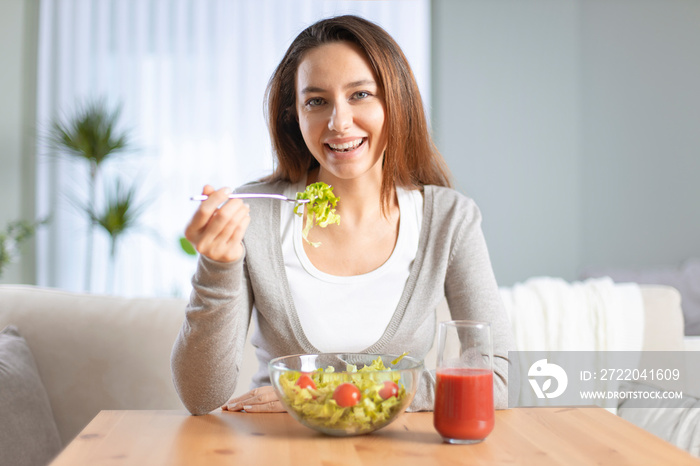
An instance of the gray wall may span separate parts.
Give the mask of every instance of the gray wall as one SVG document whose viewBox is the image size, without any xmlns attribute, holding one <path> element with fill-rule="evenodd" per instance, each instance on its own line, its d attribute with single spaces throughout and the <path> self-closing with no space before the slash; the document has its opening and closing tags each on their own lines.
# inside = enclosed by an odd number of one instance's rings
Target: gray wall
<svg viewBox="0 0 700 466">
<path fill-rule="evenodd" d="M 36 76 L 36 59 L 38 20 L 38 0 L 0 0 L 0 84 L 0 230 L 5 230 L 7 223 L 21 219 L 29 220 L 34 218 L 34 181 L 35 167 L 34 147 Z M 34 255 L 32 244 L 26 243 L 22 249 L 21 260 L 11 265 L 4 273 L 0 283 L 33 283 L 35 279 Z"/>
<path fill-rule="evenodd" d="M 675 264 L 700 252 L 700 83 L 700 2 L 680 0 L 433 0 L 433 124 L 436 140 L 457 177 L 457 188 L 476 199 L 484 215 L 484 227 L 498 281 L 505 286 L 538 274 L 574 279 L 587 266 L 646 266 Z M 17 218 L 33 219 L 34 153 L 31 138 L 34 130 L 36 41 L 38 0 L 0 0 L 0 103 L 0 227 Z M 0 282 L 34 282 L 30 249 Z"/>
<path fill-rule="evenodd" d="M 600 0 L 583 2 L 581 20 L 585 26 L 582 31 L 582 138 L 583 162 L 580 176 L 583 186 L 581 265 L 617 265 L 639 267 L 651 264 L 675 264 L 691 256 L 700 257 L 700 2 L 683 0 L 645 1 L 633 0 L 608 2 Z"/>
<path fill-rule="evenodd" d="M 576 279 L 583 269 L 599 266 L 640 267 L 673 264 L 700 253 L 700 84 L 700 2 L 673 0 L 496 0 L 433 0 L 434 67 L 433 72 L 433 126 L 436 140 L 456 176 L 458 189 L 476 199 L 484 216 L 484 229 L 499 284 L 506 285 L 540 274 Z"/>
</svg>

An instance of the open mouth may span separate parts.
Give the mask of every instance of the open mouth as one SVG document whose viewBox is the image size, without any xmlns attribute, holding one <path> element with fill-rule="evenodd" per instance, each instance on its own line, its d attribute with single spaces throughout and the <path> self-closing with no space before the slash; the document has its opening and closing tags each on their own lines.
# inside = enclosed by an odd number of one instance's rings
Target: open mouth
<svg viewBox="0 0 700 466">
<path fill-rule="evenodd" d="M 325 145 L 333 151 L 340 153 L 349 152 L 355 150 L 361 146 L 365 142 L 365 138 L 359 138 L 355 140 L 346 143 L 338 144 L 331 144 L 329 143 Z"/>
</svg>

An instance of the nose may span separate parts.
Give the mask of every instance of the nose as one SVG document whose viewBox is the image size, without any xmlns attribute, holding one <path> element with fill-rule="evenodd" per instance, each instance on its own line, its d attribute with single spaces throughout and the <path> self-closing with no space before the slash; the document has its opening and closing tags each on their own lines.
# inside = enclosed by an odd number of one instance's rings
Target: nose
<svg viewBox="0 0 700 466">
<path fill-rule="evenodd" d="M 347 103 L 341 102 L 334 105 L 333 110 L 328 123 L 328 129 L 341 133 L 350 128 L 353 120 L 352 111 Z"/>
</svg>

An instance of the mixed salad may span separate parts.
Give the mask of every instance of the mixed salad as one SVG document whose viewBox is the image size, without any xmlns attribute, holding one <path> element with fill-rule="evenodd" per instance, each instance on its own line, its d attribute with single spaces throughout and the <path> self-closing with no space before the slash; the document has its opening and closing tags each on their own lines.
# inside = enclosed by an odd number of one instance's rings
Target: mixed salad
<svg viewBox="0 0 700 466">
<path fill-rule="evenodd" d="M 304 206 L 306 206 L 307 212 L 306 223 L 302 232 L 302 235 L 305 241 L 314 247 L 320 246 L 321 242 L 311 242 L 308 238 L 308 234 L 314 224 L 324 228 L 331 224 L 340 224 L 340 217 L 336 212 L 336 205 L 339 199 L 333 193 L 333 188 L 324 182 L 317 182 L 308 185 L 304 191 L 296 194 L 296 200 L 307 199 L 311 201 L 305 204 L 297 204 L 294 209 L 295 214 L 302 216 Z"/>
<path fill-rule="evenodd" d="M 405 387 L 400 382 L 400 376 L 398 372 L 385 367 L 381 357 L 374 360 L 371 364 L 359 369 L 354 365 L 348 364 L 345 373 L 336 373 L 333 367 L 321 368 L 309 373 L 294 371 L 286 372 L 280 376 L 279 383 L 289 405 L 304 422 L 332 430 L 341 430 L 347 433 L 362 433 L 374 430 L 389 422 L 397 411 L 401 409 L 406 395 Z M 395 365 L 405 354 L 391 362 Z"/>
</svg>

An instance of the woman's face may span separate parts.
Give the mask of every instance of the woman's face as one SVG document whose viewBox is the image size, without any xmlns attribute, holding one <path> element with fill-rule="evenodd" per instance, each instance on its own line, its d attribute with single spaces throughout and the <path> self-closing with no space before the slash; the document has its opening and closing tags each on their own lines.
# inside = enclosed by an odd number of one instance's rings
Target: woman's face
<svg viewBox="0 0 700 466">
<path fill-rule="evenodd" d="M 301 132 L 308 149 L 320 164 L 324 177 L 347 180 L 359 178 L 368 175 L 381 178 L 381 163 L 387 142 L 384 126 L 385 118 L 385 107 L 383 95 L 369 61 L 359 47 L 349 42 L 334 42 L 317 47 L 307 52 L 297 69 L 296 82 L 296 109 Z"/>
</svg>

